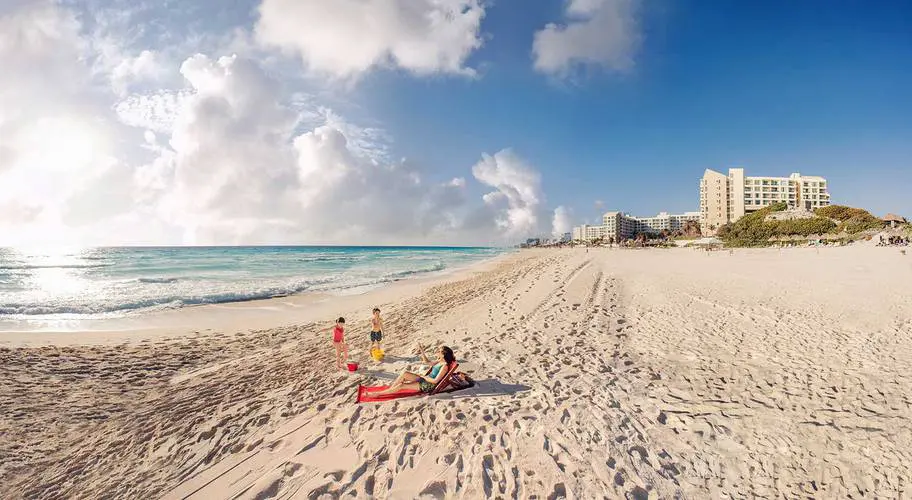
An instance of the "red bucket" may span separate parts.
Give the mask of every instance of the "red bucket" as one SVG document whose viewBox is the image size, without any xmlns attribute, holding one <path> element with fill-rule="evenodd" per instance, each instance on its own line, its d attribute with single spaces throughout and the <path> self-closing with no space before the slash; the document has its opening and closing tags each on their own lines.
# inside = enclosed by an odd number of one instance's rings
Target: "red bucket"
<svg viewBox="0 0 912 500">
<path fill-rule="evenodd" d="M 358 363 L 356 362 L 349 362 L 347 365 L 348 371 L 353 372 L 355 372 L 358 368 Z"/>
</svg>

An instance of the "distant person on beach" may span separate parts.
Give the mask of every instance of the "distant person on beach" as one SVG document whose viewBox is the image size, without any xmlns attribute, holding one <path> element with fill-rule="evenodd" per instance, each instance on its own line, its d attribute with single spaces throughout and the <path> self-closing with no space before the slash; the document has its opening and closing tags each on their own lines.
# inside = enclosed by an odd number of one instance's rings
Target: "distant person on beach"
<svg viewBox="0 0 912 500">
<path fill-rule="evenodd" d="M 381 349 L 382 334 L 383 328 L 383 321 L 380 315 L 380 309 L 375 307 L 372 312 L 370 337 L 371 343 L 371 350 L 376 349 Z"/>
<path fill-rule="evenodd" d="M 387 389 L 376 393 L 379 395 L 397 392 L 403 389 L 417 389 L 424 393 L 431 393 L 438 384 L 447 375 L 449 368 L 455 361 L 455 355 L 451 348 L 442 345 L 436 352 L 436 360 L 433 361 L 425 355 L 424 347 L 419 345 L 419 354 L 424 362 L 432 365 L 429 372 L 425 375 L 418 374 L 413 372 L 406 371 L 399 376 Z"/>
<path fill-rule="evenodd" d="M 344 317 L 339 317 L 332 328 L 333 334 L 332 340 L 335 348 L 337 365 L 340 370 L 343 370 L 348 357 L 348 351 L 347 346 L 344 340 L 344 327 L 345 321 Z"/>
</svg>

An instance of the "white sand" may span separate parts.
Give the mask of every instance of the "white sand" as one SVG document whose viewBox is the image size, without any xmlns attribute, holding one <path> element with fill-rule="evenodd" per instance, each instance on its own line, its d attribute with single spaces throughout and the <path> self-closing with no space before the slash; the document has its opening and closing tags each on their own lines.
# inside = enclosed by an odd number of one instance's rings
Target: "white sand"
<svg viewBox="0 0 912 500">
<path fill-rule="evenodd" d="M 391 498 L 437 497 L 580 498 L 632 496 L 701 498 L 721 496 L 905 497 L 912 491 L 912 258 L 895 249 L 852 247 L 702 253 L 690 250 L 566 250 L 521 252 L 483 273 L 391 287 L 362 297 L 325 298 L 294 308 L 278 308 L 271 317 L 229 314 L 235 326 L 209 332 L 199 326 L 222 314 L 206 308 L 178 313 L 168 327 L 94 336 L 92 345 L 73 345 L 77 334 L 1 333 L 0 370 L 0 498 L 304 498 L 341 496 Z M 354 404 L 357 383 L 381 381 L 416 363 L 408 351 L 416 340 L 452 345 L 463 368 L 481 382 L 477 388 L 448 395 L 365 405 Z M 350 316 L 347 337 L 356 357 L 365 362 L 369 308 L 374 302 L 385 305 L 389 359 L 355 375 L 333 372 L 328 334 L 317 336 L 308 314 Z M 271 322 L 290 326 L 234 333 L 238 329 Z"/>
</svg>

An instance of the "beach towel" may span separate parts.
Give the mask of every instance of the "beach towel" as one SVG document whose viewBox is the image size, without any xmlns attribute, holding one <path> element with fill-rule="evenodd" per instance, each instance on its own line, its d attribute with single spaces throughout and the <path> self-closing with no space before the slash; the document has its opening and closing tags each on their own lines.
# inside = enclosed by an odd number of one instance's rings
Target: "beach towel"
<svg viewBox="0 0 912 500">
<path fill-rule="evenodd" d="M 405 388 L 393 393 L 383 394 L 375 394 L 385 390 L 390 386 L 367 386 L 359 385 L 357 398 L 356 402 L 360 403 L 367 402 L 376 402 L 387 401 L 402 398 L 423 395 L 433 395 L 445 391 L 450 385 L 452 376 L 455 374 L 458 367 L 458 363 L 453 363 L 448 369 L 446 374 L 443 378 L 431 392 L 426 394 L 417 389 L 409 388 Z"/>
<path fill-rule="evenodd" d="M 359 386 L 357 401 L 358 403 L 369 402 L 376 402 L 387 401 L 407 397 L 422 395 L 421 391 L 417 389 L 403 389 L 394 393 L 384 394 L 374 394 L 387 389 L 390 386 Z"/>
</svg>

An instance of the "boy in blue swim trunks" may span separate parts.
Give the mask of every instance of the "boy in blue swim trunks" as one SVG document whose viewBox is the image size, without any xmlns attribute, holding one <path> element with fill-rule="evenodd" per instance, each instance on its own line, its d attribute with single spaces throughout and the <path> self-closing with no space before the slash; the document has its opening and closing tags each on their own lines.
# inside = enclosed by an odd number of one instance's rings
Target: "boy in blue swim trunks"
<svg viewBox="0 0 912 500">
<path fill-rule="evenodd" d="M 380 309 L 375 307 L 372 312 L 370 337 L 371 343 L 371 351 L 381 348 L 383 326 L 383 322 L 380 316 Z"/>
</svg>

